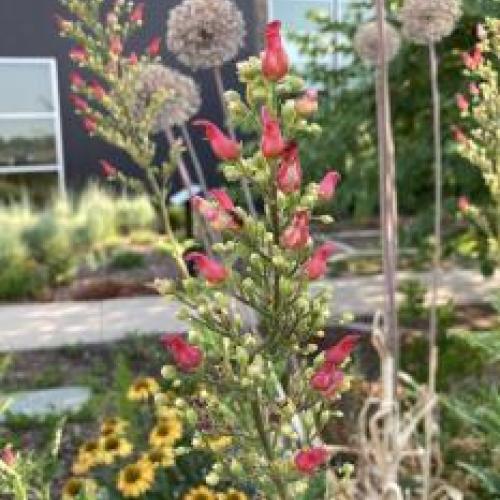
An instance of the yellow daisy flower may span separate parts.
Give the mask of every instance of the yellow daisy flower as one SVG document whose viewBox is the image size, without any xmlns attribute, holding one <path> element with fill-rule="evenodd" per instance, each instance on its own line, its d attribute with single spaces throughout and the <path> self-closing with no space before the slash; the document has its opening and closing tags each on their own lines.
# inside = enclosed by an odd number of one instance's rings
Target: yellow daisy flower
<svg viewBox="0 0 500 500">
<path fill-rule="evenodd" d="M 170 419 L 174 418 L 178 418 L 179 414 L 178 410 L 169 406 L 159 405 L 156 410 L 156 413 L 158 420 Z"/>
<path fill-rule="evenodd" d="M 184 495 L 183 500 L 217 500 L 217 495 L 212 491 L 208 488 L 204 486 L 200 486 L 200 487 L 192 489 Z"/>
<path fill-rule="evenodd" d="M 169 447 L 175 444 L 182 436 L 183 428 L 182 423 L 178 418 L 173 417 L 160 420 L 157 424 L 151 431 L 149 437 L 149 441 L 152 447 L 156 448 L 165 447 Z"/>
<path fill-rule="evenodd" d="M 90 469 L 102 462 L 102 453 L 98 440 L 90 440 L 81 446 L 78 451 L 77 457 L 72 467 L 73 474 L 78 475 L 86 474 Z"/>
<path fill-rule="evenodd" d="M 112 464 L 117 457 L 123 458 L 131 454 L 133 448 L 130 442 L 123 437 L 115 436 L 110 436 L 108 437 L 102 438 L 100 446 L 102 453 L 102 460 L 106 465 Z"/>
<path fill-rule="evenodd" d="M 154 482 L 154 470 L 152 466 L 145 461 L 141 461 L 127 466 L 119 472 L 117 480 L 117 487 L 124 497 L 132 497 L 136 498 L 141 496 L 151 488 Z"/>
<path fill-rule="evenodd" d="M 208 448 L 215 453 L 223 451 L 231 445 L 233 440 L 231 436 L 223 436 L 208 438 L 207 443 Z"/>
<path fill-rule="evenodd" d="M 70 500 L 74 499 L 79 498 L 84 494 L 93 494 L 96 492 L 97 486 L 95 482 L 89 479 L 79 478 L 70 478 L 64 485 L 62 491 L 62 500 Z"/>
<path fill-rule="evenodd" d="M 149 462 L 154 468 L 161 467 L 170 467 L 174 465 L 175 461 L 175 454 L 173 448 L 163 447 L 161 448 L 154 448 L 144 453 L 142 459 Z"/>
<path fill-rule="evenodd" d="M 221 500 L 248 500 L 248 496 L 244 493 L 240 491 L 238 491 L 234 489 L 229 489 L 226 493 L 221 495 Z"/>
<path fill-rule="evenodd" d="M 128 422 L 117 417 L 110 417 L 112 418 L 105 419 L 102 423 L 100 428 L 101 436 L 105 437 L 115 435 L 119 435 L 123 433 L 128 425 Z"/>
<path fill-rule="evenodd" d="M 89 472 L 89 470 L 97 464 L 86 457 L 82 456 L 78 456 L 74 463 L 72 465 L 72 473 L 77 476 L 83 475 Z"/>
<path fill-rule="evenodd" d="M 160 391 L 160 387 L 154 378 L 150 377 L 142 377 L 137 379 L 130 387 L 127 394 L 128 399 L 132 401 L 147 401 L 153 396 Z"/>
</svg>

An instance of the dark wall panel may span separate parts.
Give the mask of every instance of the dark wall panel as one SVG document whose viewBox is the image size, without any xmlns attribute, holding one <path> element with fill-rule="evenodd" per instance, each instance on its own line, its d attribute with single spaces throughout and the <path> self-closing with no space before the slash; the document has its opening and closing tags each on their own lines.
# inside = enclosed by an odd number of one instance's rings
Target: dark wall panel
<svg viewBox="0 0 500 500">
<path fill-rule="evenodd" d="M 68 100 L 69 92 L 68 75 L 72 67 L 67 55 L 71 45 L 70 40 L 59 38 L 53 17 L 58 13 L 65 14 L 57 0 L 0 0 L 0 57 L 55 57 L 58 61 L 64 146 L 67 183 L 70 188 L 80 188 L 90 179 L 99 175 L 98 159 L 105 158 L 131 171 L 135 168 L 128 158 L 112 147 L 95 138 L 89 138 L 82 129 L 79 118 L 75 116 Z M 145 26 L 137 40 L 137 47 L 144 47 L 153 36 L 164 35 L 168 10 L 179 3 L 179 0 L 147 0 L 146 21 Z M 200 71 L 193 75 L 201 88 L 204 98 L 204 103 L 200 115 L 221 123 L 221 113 L 218 101 L 214 98 L 216 91 L 210 71 Z M 254 0 L 235 0 L 246 17 L 248 33 L 245 48 L 240 55 L 241 59 L 253 52 L 256 45 L 255 29 Z M 214 167 L 214 161 L 205 141 L 202 141 L 198 131 L 193 131 L 196 145 L 211 183 L 217 183 Z M 229 63 L 224 70 L 225 87 L 236 85 L 234 64 Z M 172 56 L 164 52 L 163 56 L 166 63 L 187 72 L 186 68 L 178 64 Z"/>
</svg>

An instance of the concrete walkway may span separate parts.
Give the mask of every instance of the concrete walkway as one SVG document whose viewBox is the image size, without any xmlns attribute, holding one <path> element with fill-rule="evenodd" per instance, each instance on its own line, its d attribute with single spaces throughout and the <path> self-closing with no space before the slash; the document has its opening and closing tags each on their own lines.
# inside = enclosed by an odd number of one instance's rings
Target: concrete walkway
<svg viewBox="0 0 500 500">
<path fill-rule="evenodd" d="M 113 341 L 135 332 L 142 334 L 181 331 L 185 329 L 186 325 L 174 317 L 179 305 L 157 297 L 140 297 L 136 298 L 101 301 L 14 305 L 0 306 L 0 351 L 48 348 L 85 343 L 93 343 Z M 383 307 L 383 276 L 372 276 L 330 280 L 321 283 L 332 289 L 331 312 L 337 316 L 345 312 L 360 314 L 370 313 Z M 457 304 L 478 303 L 487 301 L 494 291 L 500 289 L 500 272 L 495 277 L 486 280 L 476 272 L 465 270 L 453 270 L 444 274 L 441 298 L 442 302 L 452 297 Z M 405 280 L 411 277 L 420 279 L 429 284 L 429 276 L 424 274 L 400 273 L 399 280 Z"/>
</svg>

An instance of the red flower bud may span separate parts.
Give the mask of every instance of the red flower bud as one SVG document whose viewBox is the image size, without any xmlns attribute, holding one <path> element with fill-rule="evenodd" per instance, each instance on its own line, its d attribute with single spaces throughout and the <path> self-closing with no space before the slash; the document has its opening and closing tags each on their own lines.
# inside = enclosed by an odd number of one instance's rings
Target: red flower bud
<svg viewBox="0 0 500 500">
<path fill-rule="evenodd" d="M 163 345 L 173 357 L 174 361 L 180 370 L 187 373 L 191 373 L 197 370 L 203 361 L 203 353 L 200 348 L 186 342 L 182 336 L 167 334 L 162 337 L 161 341 Z"/>
<path fill-rule="evenodd" d="M 86 100 L 81 97 L 75 94 L 70 94 L 69 98 L 75 109 L 85 114 L 90 110 L 89 106 Z"/>
<path fill-rule="evenodd" d="M 79 73 L 75 71 L 72 71 L 69 76 L 71 86 L 75 89 L 80 89 L 85 86 L 86 82 L 85 81 Z"/>
<path fill-rule="evenodd" d="M 296 250 L 304 248 L 308 243 L 310 238 L 309 229 L 309 224 L 310 216 L 308 210 L 298 210 L 295 214 L 291 223 L 284 231 L 281 237 L 281 244 L 284 248 Z"/>
<path fill-rule="evenodd" d="M 82 63 L 86 62 L 88 58 L 88 55 L 86 51 L 83 47 L 77 47 L 71 48 L 69 55 L 70 59 L 75 62 Z"/>
<path fill-rule="evenodd" d="M 344 337 L 334 346 L 327 350 L 325 356 L 326 362 L 337 366 L 341 365 L 350 354 L 357 344 L 359 340 L 360 336 L 351 334 Z"/>
<path fill-rule="evenodd" d="M 268 80 L 275 81 L 279 81 L 288 73 L 289 67 L 289 60 L 286 52 L 283 47 L 281 36 L 281 21 L 275 21 L 267 24 L 265 35 L 265 41 L 266 45 L 261 57 L 262 61 L 262 70 L 263 74 Z"/>
<path fill-rule="evenodd" d="M 186 262 L 193 262 L 197 267 L 199 272 L 206 280 L 209 284 L 219 284 L 225 281 L 229 275 L 229 271 L 221 264 L 217 261 L 208 257 L 202 253 L 196 252 L 191 252 L 186 257 Z"/>
<path fill-rule="evenodd" d="M 341 179 L 341 177 L 339 173 L 335 171 L 329 171 L 322 180 L 319 185 L 317 194 L 320 199 L 324 201 L 328 201 L 332 199 L 335 194 L 336 188 Z"/>
<path fill-rule="evenodd" d="M 123 51 L 123 44 L 121 38 L 118 36 L 113 36 L 110 40 L 110 50 L 111 54 L 116 55 L 120 55 Z"/>
<path fill-rule="evenodd" d="M 313 89 L 308 89 L 302 97 L 298 98 L 295 102 L 295 109 L 298 114 L 305 117 L 308 117 L 317 112 L 318 108 L 318 94 L 317 90 Z"/>
<path fill-rule="evenodd" d="M 207 120 L 195 120 L 192 125 L 204 127 L 205 134 L 215 155 L 219 160 L 226 161 L 230 161 L 238 159 L 241 153 L 241 145 L 236 141 L 224 135 L 220 129 L 213 123 Z"/>
<path fill-rule="evenodd" d="M 105 177 L 108 178 L 114 177 L 118 174 L 118 169 L 115 167 L 109 162 L 105 160 L 100 160 L 99 162 L 102 168 L 102 171 Z"/>
<path fill-rule="evenodd" d="M 470 202 L 467 196 L 464 195 L 459 197 L 457 205 L 461 213 L 467 213 L 470 209 L 471 207 Z"/>
<path fill-rule="evenodd" d="M 95 133 L 97 129 L 97 122 L 94 118 L 90 117 L 86 117 L 83 121 L 83 125 L 85 130 L 91 135 Z"/>
<path fill-rule="evenodd" d="M 143 22 L 144 16 L 145 2 L 141 2 L 135 6 L 130 15 L 130 21 L 133 23 L 137 23 L 139 24 Z"/>
<path fill-rule="evenodd" d="M 297 470 L 304 474 L 311 475 L 315 473 L 319 468 L 328 462 L 329 458 L 329 453 L 325 447 L 316 447 L 315 448 L 305 449 L 298 452 L 294 460 Z"/>
<path fill-rule="evenodd" d="M 453 137 L 455 141 L 461 144 L 465 144 L 467 142 L 467 138 L 462 129 L 456 126 L 453 126 L 452 129 Z"/>
<path fill-rule="evenodd" d="M 304 265 L 304 270 L 306 275 L 309 280 L 314 280 L 318 279 L 322 277 L 326 274 L 327 268 L 327 264 L 328 260 L 335 250 L 335 244 L 332 242 L 326 242 L 317 249 L 312 256 Z"/>
<path fill-rule="evenodd" d="M 130 55 L 128 60 L 129 64 L 134 65 L 136 65 L 138 62 L 138 57 L 136 53 L 134 52 L 133 51 Z"/>
<path fill-rule="evenodd" d="M 95 80 L 93 80 L 89 86 L 91 91 L 93 95 L 96 100 L 101 101 L 105 98 L 106 94 L 106 92 L 104 88 Z"/>
<path fill-rule="evenodd" d="M 279 122 L 278 120 L 271 117 L 266 107 L 262 107 L 261 113 L 263 132 L 261 142 L 261 150 L 265 158 L 274 158 L 280 156 L 285 149 L 286 145 L 281 133 Z"/>
<path fill-rule="evenodd" d="M 476 46 L 472 52 L 468 52 L 462 53 L 462 59 L 464 64 L 468 69 L 472 71 L 476 71 L 483 62 L 484 58 L 480 47 Z"/>
<path fill-rule="evenodd" d="M 160 38 L 159 36 L 152 39 L 147 48 L 147 53 L 148 53 L 150 57 L 155 57 L 159 55 L 161 47 L 161 36 Z"/>
<path fill-rule="evenodd" d="M 11 468 L 14 466 L 17 460 L 16 454 L 13 450 L 12 445 L 8 444 L 3 449 L 0 453 L 0 460 L 6 465 Z"/>
<path fill-rule="evenodd" d="M 459 93 L 456 96 L 456 100 L 457 106 L 461 112 L 465 112 L 468 111 L 469 107 L 469 103 L 465 96 L 463 94 Z"/>
<path fill-rule="evenodd" d="M 469 90 L 470 94 L 474 96 L 478 96 L 480 93 L 480 89 L 478 85 L 474 82 L 471 82 L 469 86 Z"/>
<path fill-rule="evenodd" d="M 288 194 L 299 190 L 302 182 L 302 172 L 298 148 L 296 142 L 290 142 L 286 147 L 282 154 L 281 160 L 277 174 L 277 183 L 280 190 L 284 193 Z"/>
</svg>

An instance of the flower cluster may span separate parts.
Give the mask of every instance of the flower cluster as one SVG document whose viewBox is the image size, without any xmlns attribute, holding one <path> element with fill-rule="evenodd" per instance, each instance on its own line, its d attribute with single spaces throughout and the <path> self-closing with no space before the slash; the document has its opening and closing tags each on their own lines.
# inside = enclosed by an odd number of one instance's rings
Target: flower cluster
<svg viewBox="0 0 500 500">
<path fill-rule="evenodd" d="M 500 148 L 500 138 L 498 132 L 498 125 L 500 118 L 499 104 L 500 98 L 498 83 L 498 69 L 497 62 L 500 55 L 500 23 L 497 19 L 487 20 L 486 25 L 478 28 L 478 41 L 470 51 L 462 54 L 466 74 L 469 78 L 466 92 L 457 94 L 457 105 L 464 121 L 471 128 L 468 134 L 462 128 L 455 126 L 453 132 L 459 153 L 480 170 L 491 196 L 491 203 L 482 209 L 475 206 L 464 197 L 459 200 L 459 208 L 462 216 L 470 222 L 470 237 L 472 237 L 472 245 L 468 245 L 474 256 L 480 259 L 483 271 L 489 275 L 500 262 L 500 167 L 498 155 Z"/>
<path fill-rule="evenodd" d="M 380 37 L 379 28 L 377 22 L 371 21 L 360 26 L 357 31 L 354 38 L 353 45 L 356 52 L 364 61 L 373 65 L 379 65 L 380 47 Z M 390 24 L 385 21 L 384 26 L 385 43 L 384 48 L 385 52 L 384 55 L 387 62 L 389 62 L 395 58 L 399 51 L 401 42 L 399 32 Z"/>
<path fill-rule="evenodd" d="M 171 359 L 162 371 L 163 377 L 185 394 L 195 385 L 199 388 L 195 405 L 186 397 L 176 398 L 176 407 L 187 428 L 192 431 L 191 447 L 210 449 L 216 459 L 205 480 L 208 488 L 231 479 L 237 484 L 250 483 L 266 498 L 285 498 L 304 491 L 317 472 L 328 465 L 331 455 L 330 448 L 322 443 L 322 430 L 334 415 L 333 405 L 350 384 L 345 372 L 347 360 L 358 340 L 357 336 L 347 336 L 324 353 L 318 347 L 329 312 L 328 294 L 319 288 L 311 292 L 309 284 L 327 275 L 329 258 L 336 249 L 332 242 L 314 243 L 314 222 L 332 222 L 330 217 L 316 214 L 322 204 L 333 199 L 341 176 L 331 169 L 320 182 L 304 185 L 300 157 L 300 143 L 321 130 L 308 120 L 318 108 L 316 92 L 306 89 L 303 80 L 289 73 L 289 61 L 281 39 L 280 22 L 267 25 L 265 49 L 260 58 L 254 57 L 238 65 L 239 78 L 245 89 L 245 99 L 234 91 L 226 92 L 226 100 L 231 122 L 257 138 L 252 146 L 246 147 L 212 122 L 202 119 L 194 122 L 204 134 L 228 182 L 245 180 L 251 185 L 254 195 L 262 200 L 263 214 L 255 217 L 236 205 L 224 189 L 211 190 L 206 197 L 194 196 L 191 204 L 217 234 L 213 245 L 188 249 L 181 257 L 195 269 L 195 277 L 186 272 L 180 282 L 157 281 L 158 290 L 184 304 L 178 316 L 191 324 L 187 336 L 177 333 L 168 334 L 161 340 Z M 211 498 L 204 488 L 202 498 Z"/>
</svg>

